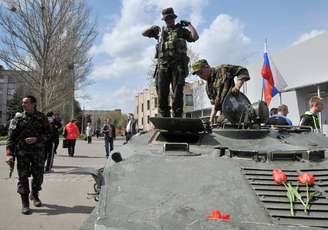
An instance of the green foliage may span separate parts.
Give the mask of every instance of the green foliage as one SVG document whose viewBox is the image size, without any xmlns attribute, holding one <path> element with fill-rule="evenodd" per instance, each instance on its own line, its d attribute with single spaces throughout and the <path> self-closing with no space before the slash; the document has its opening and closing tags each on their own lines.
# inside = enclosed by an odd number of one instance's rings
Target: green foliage
<svg viewBox="0 0 328 230">
<path fill-rule="evenodd" d="M 0 136 L 0 141 L 7 141 L 7 138 L 9 137 L 5 136 Z"/>
<path fill-rule="evenodd" d="M 8 113 L 7 114 L 7 119 L 8 121 L 14 117 L 17 111 L 18 112 L 22 112 L 23 110 L 21 104 L 21 98 L 15 93 L 12 98 L 8 101 L 7 108 Z"/>
<path fill-rule="evenodd" d="M 112 122 L 113 125 L 118 128 L 122 128 L 126 126 L 127 120 L 127 115 L 125 114 L 121 115 L 123 114 L 119 111 L 111 111 L 106 113 L 102 116 L 101 120 L 105 121 L 106 119 L 110 118 Z"/>
</svg>

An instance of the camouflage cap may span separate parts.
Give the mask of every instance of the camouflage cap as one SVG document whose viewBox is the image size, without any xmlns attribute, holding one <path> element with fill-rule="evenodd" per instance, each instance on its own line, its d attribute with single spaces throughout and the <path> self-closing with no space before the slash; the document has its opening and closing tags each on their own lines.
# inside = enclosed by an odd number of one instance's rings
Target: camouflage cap
<svg viewBox="0 0 328 230">
<path fill-rule="evenodd" d="M 177 18 L 177 16 L 176 16 L 172 7 L 168 8 L 162 10 L 162 20 L 166 20 L 166 19 L 171 17 L 173 18 Z"/>
<path fill-rule="evenodd" d="M 196 74 L 197 70 L 198 72 L 202 67 L 207 66 L 208 66 L 208 64 L 207 60 L 203 59 L 201 59 L 192 64 L 192 73 L 193 75 Z"/>
</svg>

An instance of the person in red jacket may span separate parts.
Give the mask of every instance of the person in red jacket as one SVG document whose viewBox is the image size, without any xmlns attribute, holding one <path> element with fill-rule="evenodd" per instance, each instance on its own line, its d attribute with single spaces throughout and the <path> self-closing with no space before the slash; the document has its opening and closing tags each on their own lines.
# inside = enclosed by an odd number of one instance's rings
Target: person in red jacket
<svg viewBox="0 0 328 230">
<path fill-rule="evenodd" d="M 71 157 L 75 156 L 74 155 L 75 146 L 76 140 L 80 135 L 80 133 L 79 129 L 75 123 L 76 123 L 76 120 L 74 119 L 69 122 L 69 123 L 65 125 L 64 130 L 64 136 L 67 142 L 68 146 L 68 155 Z"/>
</svg>

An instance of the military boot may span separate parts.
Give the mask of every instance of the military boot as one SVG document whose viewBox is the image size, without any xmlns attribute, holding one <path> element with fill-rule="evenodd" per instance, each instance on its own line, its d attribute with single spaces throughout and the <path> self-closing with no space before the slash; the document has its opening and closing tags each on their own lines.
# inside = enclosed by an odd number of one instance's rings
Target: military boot
<svg viewBox="0 0 328 230">
<path fill-rule="evenodd" d="M 41 207 L 42 205 L 42 203 L 40 199 L 39 198 L 38 192 L 32 192 L 30 195 L 30 200 L 33 201 L 33 205 L 36 207 Z"/>
<path fill-rule="evenodd" d="M 28 215 L 32 213 L 31 209 L 29 207 L 29 203 L 28 194 L 21 194 L 22 206 L 21 213 L 25 215 Z"/>
</svg>

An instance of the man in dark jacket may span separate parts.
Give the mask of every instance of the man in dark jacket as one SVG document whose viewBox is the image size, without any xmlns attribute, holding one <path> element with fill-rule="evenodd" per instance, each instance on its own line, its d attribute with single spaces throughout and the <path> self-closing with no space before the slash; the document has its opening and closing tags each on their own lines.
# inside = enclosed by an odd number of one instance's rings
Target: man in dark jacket
<svg viewBox="0 0 328 230">
<path fill-rule="evenodd" d="M 137 133 L 136 126 L 137 121 L 134 119 L 134 115 L 131 113 L 129 113 L 127 126 L 126 127 L 125 133 L 126 137 L 126 141 L 123 143 L 126 144 L 131 138 L 131 137 Z"/>
<path fill-rule="evenodd" d="M 46 116 L 42 113 L 36 110 L 36 98 L 33 96 L 25 96 L 22 101 L 23 113 L 16 113 L 15 117 L 11 121 L 8 134 L 8 138 L 6 146 L 6 161 L 9 165 L 13 160 L 13 155 L 14 151 L 17 159 L 18 182 L 17 187 L 17 192 L 21 195 L 22 205 L 21 213 L 26 215 L 31 213 L 29 206 L 29 195 L 30 191 L 28 178 L 32 175 L 33 179 L 32 178 L 30 199 L 33 200 L 34 206 L 40 207 L 42 204 L 39 198 L 39 193 L 43 181 L 45 144 L 50 139 L 50 133 L 49 124 Z"/>
<path fill-rule="evenodd" d="M 48 112 L 47 115 L 48 120 L 51 132 L 51 138 L 47 141 L 46 146 L 46 159 L 45 172 L 50 172 L 51 167 L 52 169 L 54 159 L 54 155 L 58 146 L 59 142 L 59 130 L 62 126 L 60 122 L 60 121 L 57 120 L 53 113 L 54 112 Z"/>
<path fill-rule="evenodd" d="M 110 153 L 114 148 L 114 139 L 116 138 L 116 134 L 115 127 L 112 123 L 111 125 L 111 120 L 112 119 L 108 118 L 105 123 L 102 129 L 102 133 L 104 134 L 105 148 L 106 154 L 106 158 L 108 158 Z"/>
</svg>

